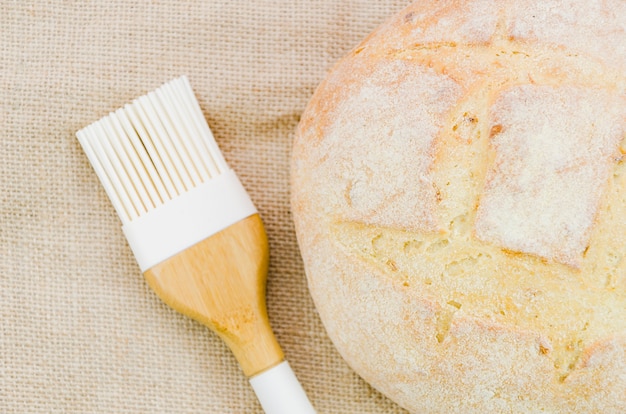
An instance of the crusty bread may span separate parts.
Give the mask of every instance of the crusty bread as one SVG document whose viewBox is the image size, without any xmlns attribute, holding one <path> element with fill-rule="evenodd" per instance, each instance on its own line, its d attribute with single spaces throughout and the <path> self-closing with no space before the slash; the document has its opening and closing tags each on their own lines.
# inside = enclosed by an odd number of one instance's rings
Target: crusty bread
<svg viewBox="0 0 626 414">
<path fill-rule="evenodd" d="M 310 290 L 331 339 L 347 362 L 368 382 L 402 406 L 415 413 L 626 413 L 626 162 L 626 0 L 498 0 L 452 1 L 420 0 L 380 27 L 337 65 L 319 87 L 303 115 L 292 152 L 292 209 Z"/>
</svg>

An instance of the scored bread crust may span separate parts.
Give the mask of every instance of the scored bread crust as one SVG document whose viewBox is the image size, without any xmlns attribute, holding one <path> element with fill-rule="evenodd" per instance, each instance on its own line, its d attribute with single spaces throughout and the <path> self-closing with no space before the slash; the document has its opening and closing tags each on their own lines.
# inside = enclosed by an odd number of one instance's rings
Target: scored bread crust
<svg viewBox="0 0 626 414">
<path fill-rule="evenodd" d="M 331 339 L 344 359 L 368 382 L 410 412 L 505 412 L 536 413 L 626 412 L 626 182 L 626 132 L 626 0 L 439 1 L 416 2 L 381 26 L 337 64 L 315 93 L 304 112 L 294 142 L 291 173 L 292 211 L 311 294 Z"/>
</svg>

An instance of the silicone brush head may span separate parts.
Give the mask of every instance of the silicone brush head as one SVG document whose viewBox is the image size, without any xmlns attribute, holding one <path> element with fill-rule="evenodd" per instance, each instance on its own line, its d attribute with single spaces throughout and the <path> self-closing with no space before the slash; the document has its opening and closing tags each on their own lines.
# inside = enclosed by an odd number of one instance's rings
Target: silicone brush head
<svg viewBox="0 0 626 414">
<path fill-rule="evenodd" d="M 77 132 L 78 138 L 123 224 L 123 229 L 142 271 L 144 271 L 237 222 L 258 212 L 236 175 L 228 166 L 209 128 L 187 78 L 181 76 Z"/>
<path fill-rule="evenodd" d="M 170 82 L 77 132 L 77 137 L 107 193 L 123 224 L 127 224 L 155 208 L 201 184 L 226 172 L 229 168 L 208 126 L 187 78 L 181 77 Z"/>
</svg>

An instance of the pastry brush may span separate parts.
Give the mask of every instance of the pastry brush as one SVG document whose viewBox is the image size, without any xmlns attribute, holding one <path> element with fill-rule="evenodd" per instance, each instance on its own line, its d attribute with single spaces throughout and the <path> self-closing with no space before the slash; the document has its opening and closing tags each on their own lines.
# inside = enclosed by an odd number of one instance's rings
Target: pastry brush
<svg viewBox="0 0 626 414">
<path fill-rule="evenodd" d="M 77 132 L 78 139 L 120 218 L 124 234 L 149 285 L 167 305 L 211 328 L 229 346 L 251 384 L 265 412 L 269 414 L 306 414 L 315 412 L 287 361 L 270 327 L 265 302 L 265 289 L 269 258 L 267 237 L 258 212 L 234 171 L 227 164 L 209 128 L 187 78 L 183 76 L 168 83 Z"/>
</svg>

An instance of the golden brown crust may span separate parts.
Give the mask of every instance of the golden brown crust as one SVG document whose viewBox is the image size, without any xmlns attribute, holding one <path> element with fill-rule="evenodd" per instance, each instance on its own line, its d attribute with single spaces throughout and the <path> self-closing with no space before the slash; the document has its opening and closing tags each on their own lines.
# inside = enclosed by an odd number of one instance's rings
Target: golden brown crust
<svg viewBox="0 0 626 414">
<path fill-rule="evenodd" d="M 302 117 L 294 146 L 292 168 L 292 208 L 311 293 L 324 323 L 340 354 L 367 381 L 411 412 L 626 412 L 626 179 L 626 163 L 622 163 L 626 125 L 626 1 L 591 2 L 558 0 L 523 2 L 476 0 L 472 1 L 420 1 L 387 22 L 342 60 L 319 87 Z"/>
</svg>

